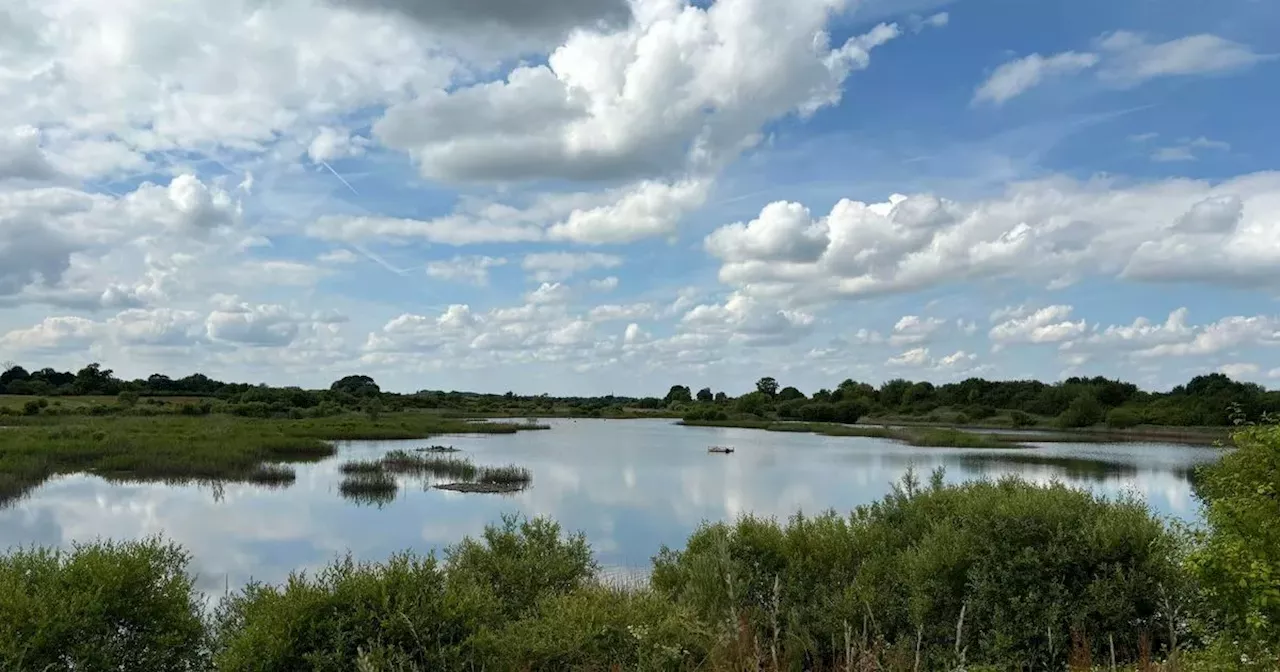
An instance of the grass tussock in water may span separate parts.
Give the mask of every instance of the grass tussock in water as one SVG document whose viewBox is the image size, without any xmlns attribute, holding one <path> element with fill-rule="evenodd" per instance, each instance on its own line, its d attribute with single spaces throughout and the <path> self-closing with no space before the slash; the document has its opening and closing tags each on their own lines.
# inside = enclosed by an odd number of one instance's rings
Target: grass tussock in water
<svg viewBox="0 0 1280 672">
<path fill-rule="evenodd" d="M 339 486 L 339 492 L 345 498 L 361 504 L 368 504 L 381 505 L 394 500 L 398 492 L 399 485 L 393 476 L 381 471 L 361 472 L 346 476 Z"/>
<path fill-rule="evenodd" d="M 512 464 L 498 467 L 484 467 L 480 469 L 476 481 L 482 484 L 509 485 L 524 485 L 532 482 L 532 475 L 529 469 Z"/>
<path fill-rule="evenodd" d="M 382 464 L 385 469 L 393 473 L 416 475 L 425 475 L 466 480 L 473 480 L 478 472 L 476 465 L 466 458 L 442 457 L 430 454 L 417 454 L 399 450 L 388 452 L 382 459 Z"/>
<path fill-rule="evenodd" d="M 346 462 L 340 467 L 340 471 L 344 474 L 366 474 L 381 473 L 384 469 L 383 463 L 378 460 L 352 460 Z"/>
<path fill-rule="evenodd" d="M 337 452 L 331 441 L 362 439 L 419 439 L 445 433 L 514 433 L 521 427 L 513 424 L 465 422 L 421 413 L 384 413 L 376 420 L 357 414 L 299 420 L 246 418 L 220 415 L 192 417 L 174 415 L 147 417 L 115 416 L 98 417 L 78 416 L 6 418 L 12 425 L 0 431 L 0 507 L 19 498 L 55 474 L 88 472 L 108 477 L 142 481 L 191 482 L 202 481 L 287 483 L 279 469 L 262 471 L 263 464 L 317 461 Z"/>
</svg>

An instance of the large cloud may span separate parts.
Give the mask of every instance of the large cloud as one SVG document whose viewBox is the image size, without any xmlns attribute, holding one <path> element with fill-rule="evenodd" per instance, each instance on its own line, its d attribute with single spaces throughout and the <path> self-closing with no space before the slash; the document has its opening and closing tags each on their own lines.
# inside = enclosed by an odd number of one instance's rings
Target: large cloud
<svg viewBox="0 0 1280 672">
<path fill-rule="evenodd" d="M 1180 179 L 1126 185 L 1106 180 L 1083 181 L 1062 177 L 1011 185 L 1002 197 L 970 202 L 949 201 L 930 194 L 891 197 L 888 202 L 870 204 L 842 199 L 826 217 L 802 219 L 789 224 L 789 235 L 747 237 L 756 225 L 730 225 L 708 236 L 708 249 L 723 262 L 720 280 L 753 295 L 811 301 L 912 291 L 944 283 L 992 277 L 1013 277 L 1062 284 L 1083 276 L 1117 277 L 1133 281 L 1185 281 L 1267 287 L 1280 280 L 1280 173 L 1256 173 L 1217 183 Z M 810 251 L 816 234 L 826 241 L 816 256 Z M 797 244 L 807 251 L 803 258 L 794 254 Z M 770 205 L 764 212 L 779 211 L 780 205 Z"/>
<path fill-rule="evenodd" d="M 232 259 L 242 252 L 246 237 L 242 229 L 240 202 L 225 190 L 184 173 L 164 185 L 145 182 L 132 192 L 116 197 L 61 187 L 28 188 L 0 193 L 0 295 L 7 303 L 40 302 L 63 306 L 120 308 L 163 297 L 170 290 L 221 274 L 222 285 L 265 279 L 293 284 L 299 269 L 286 262 L 250 262 Z M 241 266 L 246 274 L 227 273 L 229 266 Z"/>
<path fill-rule="evenodd" d="M 14 0 L 5 4 L 5 21 L 0 22 L 0 87 L 6 104 L 0 107 L 0 129 L 29 126 L 45 129 L 42 146 L 54 164 L 101 175 L 148 167 L 148 155 L 172 150 L 261 149 L 290 136 L 307 137 L 332 114 L 395 101 L 416 91 L 433 90 L 446 84 L 456 64 L 397 17 L 340 11 L 309 0 L 197 2 L 174 3 L 163 0 L 112 2 Z"/>
<path fill-rule="evenodd" d="M 675 0 L 641 0 L 635 4 L 635 22 L 621 30 L 579 30 L 550 55 L 547 64 L 517 67 L 503 79 L 454 90 L 428 93 L 392 107 L 373 128 L 386 145 L 410 152 L 426 177 L 451 181 L 500 181 L 562 178 L 573 180 L 635 179 L 714 169 L 743 148 L 757 142 L 764 123 L 791 113 L 807 114 L 840 100 L 842 84 L 851 71 L 867 67 L 871 50 L 900 35 L 896 26 L 882 25 L 833 49 L 825 29 L 830 13 L 843 7 L 843 0 L 800 0 L 783 4 L 769 0 L 721 0 L 705 8 Z"/>
</svg>

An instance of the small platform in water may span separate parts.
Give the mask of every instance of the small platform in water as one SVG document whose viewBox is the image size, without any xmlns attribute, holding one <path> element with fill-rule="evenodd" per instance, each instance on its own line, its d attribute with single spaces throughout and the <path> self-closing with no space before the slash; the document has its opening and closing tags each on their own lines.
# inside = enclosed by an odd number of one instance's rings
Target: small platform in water
<svg viewBox="0 0 1280 672">
<path fill-rule="evenodd" d="M 736 450 L 731 447 L 721 446 L 712 446 L 708 448 L 708 453 L 731 454 Z"/>
</svg>

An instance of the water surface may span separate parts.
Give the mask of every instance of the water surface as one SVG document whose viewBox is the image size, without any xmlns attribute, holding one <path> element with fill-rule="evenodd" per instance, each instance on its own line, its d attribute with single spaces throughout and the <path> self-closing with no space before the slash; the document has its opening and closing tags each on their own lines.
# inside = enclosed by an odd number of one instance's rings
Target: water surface
<svg viewBox="0 0 1280 672">
<path fill-rule="evenodd" d="M 1056 480 L 1111 496 L 1129 494 L 1144 499 L 1156 514 L 1193 521 L 1199 516 L 1189 479 L 1194 467 L 1218 459 L 1218 449 L 1164 444 L 1041 444 L 1029 450 L 919 449 L 887 440 L 736 429 L 679 427 L 666 420 L 557 420 L 551 430 L 507 435 L 448 436 L 426 441 L 344 443 L 335 459 L 297 466 L 298 482 L 282 490 L 240 484 L 219 487 L 107 482 L 91 475 L 54 478 L 0 514 L 0 548 L 34 544 L 63 547 L 101 537 L 121 539 L 161 534 L 190 550 L 203 589 L 216 593 L 252 578 L 276 582 L 295 569 L 317 568 L 347 550 L 359 559 L 380 560 L 401 549 L 438 550 L 480 530 L 506 513 L 552 516 L 568 529 L 585 531 L 603 565 L 619 568 L 644 568 L 661 545 L 680 546 L 700 521 L 733 518 L 746 513 L 784 517 L 801 510 L 814 513 L 833 508 L 842 512 L 881 498 L 911 465 L 926 479 L 934 467 L 945 466 L 948 482 L 1016 474 L 1039 483 Z M 402 478 L 398 498 L 380 507 L 358 505 L 339 496 L 340 464 L 347 459 L 376 457 L 391 449 L 423 446 L 434 443 L 451 444 L 482 466 L 516 463 L 533 470 L 533 487 L 510 496 L 451 493 L 432 489 L 419 479 Z M 733 445 L 734 455 L 707 454 L 708 445 Z"/>
</svg>

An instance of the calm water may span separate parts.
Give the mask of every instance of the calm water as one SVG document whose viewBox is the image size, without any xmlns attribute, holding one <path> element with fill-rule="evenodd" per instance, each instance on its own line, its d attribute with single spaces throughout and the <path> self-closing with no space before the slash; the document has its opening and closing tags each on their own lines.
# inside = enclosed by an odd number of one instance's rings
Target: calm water
<svg viewBox="0 0 1280 672">
<path fill-rule="evenodd" d="M 220 592 L 226 582 L 234 587 L 251 578 L 277 582 L 295 568 L 316 568 L 349 549 L 359 559 L 378 560 L 400 549 L 435 550 L 478 532 L 505 513 L 552 516 L 568 529 L 585 531 L 603 565 L 620 568 L 644 568 L 662 543 L 679 547 L 701 520 L 732 518 L 748 512 L 783 517 L 798 511 L 846 510 L 880 498 L 913 463 L 925 479 L 934 467 L 945 466 L 948 482 L 1015 474 L 1037 482 L 1060 481 L 1110 495 L 1129 493 L 1144 498 L 1157 514 L 1194 521 L 1198 514 L 1189 479 L 1193 467 L 1217 459 L 1216 449 L 1155 444 L 1045 444 L 1030 450 L 977 450 L 914 448 L 883 440 L 676 426 L 665 420 L 617 421 L 553 421 L 553 430 L 502 436 L 454 436 L 428 441 L 344 443 L 337 458 L 297 467 L 298 481 L 290 488 L 277 490 L 241 485 L 224 487 L 111 484 L 90 475 L 52 479 L 26 499 L 0 512 L 0 548 L 34 544 L 65 547 L 98 537 L 133 538 L 161 534 L 191 550 L 203 589 Z M 421 481 L 405 478 L 398 498 L 382 507 L 358 505 L 339 496 L 339 465 L 347 458 L 378 456 L 392 448 L 424 446 L 428 443 L 452 444 L 480 465 L 517 463 L 533 470 L 533 487 L 510 496 L 463 494 L 427 489 Z M 730 456 L 707 454 L 708 445 L 733 445 L 738 451 Z"/>
</svg>

